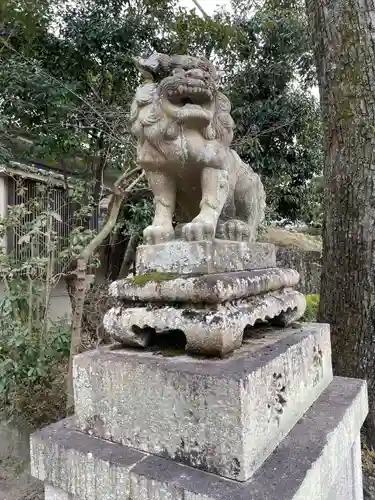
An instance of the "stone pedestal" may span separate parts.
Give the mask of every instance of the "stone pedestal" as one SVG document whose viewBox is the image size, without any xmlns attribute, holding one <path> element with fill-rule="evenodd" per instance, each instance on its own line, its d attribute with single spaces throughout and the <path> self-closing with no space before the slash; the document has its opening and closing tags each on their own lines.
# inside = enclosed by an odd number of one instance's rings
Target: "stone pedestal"
<svg viewBox="0 0 375 500">
<path fill-rule="evenodd" d="M 288 269 L 268 268 L 249 271 L 242 271 L 200 275 L 196 277 L 170 274 L 154 274 L 139 275 L 132 279 L 121 280 L 112 284 L 110 288 L 111 295 L 119 300 L 119 305 L 113 308 L 105 315 L 103 323 L 108 334 L 123 345 L 148 347 L 152 342 L 153 337 L 175 331 L 182 332 L 186 339 L 186 351 L 211 356 L 223 356 L 241 346 L 248 328 L 260 322 L 271 322 L 272 324 L 286 326 L 297 320 L 303 315 L 306 305 L 304 296 L 291 287 L 298 285 L 299 277 L 298 272 Z"/>
<path fill-rule="evenodd" d="M 37 432 L 31 438 L 32 474 L 46 483 L 46 500 L 340 500 L 362 500 L 361 471 L 359 432 L 367 412 L 366 384 L 361 381 L 332 377 L 329 334 L 328 325 L 309 324 L 298 328 L 260 330 L 258 335 L 224 360 L 198 358 L 182 355 L 168 357 L 164 353 L 146 352 L 127 349 L 113 351 L 105 348 L 76 356 L 74 363 L 75 416 Z"/>
<path fill-rule="evenodd" d="M 255 242 L 251 243 L 216 239 L 212 241 L 194 241 L 190 242 L 179 240 L 153 245 L 142 245 L 137 248 L 136 265 L 137 275 L 151 272 L 185 274 L 205 274 L 249 270 L 276 267 L 276 248 L 273 244 Z"/>
<path fill-rule="evenodd" d="M 151 456 L 135 454 L 133 450 L 87 436 L 83 437 L 71 429 L 72 421 L 63 421 L 63 429 L 58 424 L 34 435 L 32 452 L 40 458 L 41 462 L 33 465 L 33 472 L 59 486 L 52 486 L 46 481 L 46 500 L 252 500 L 363 500 L 359 435 L 355 439 L 354 444 L 350 447 L 353 436 L 350 427 L 350 419 L 357 419 L 358 426 L 363 416 L 366 398 L 365 387 L 361 382 L 337 378 L 301 421 L 299 425 L 286 439 L 282 450 L 278 449 L 261 468 L 256 479 L 247 483 L 238 483 Z M 338 423 L 333 419 L 327 424 L 314 418 L 314 413 L 328 410 Z M 48 460 L 51 453 L 51 466 L 44 470 L 43 462 Z M 350 449 L 344 458 L 341 454 L 344 449 Z M 322 441 L 314 441 L 311 436 L 318 436 Z M 92 450 L 92 454 L 87 456 L 86 449 Z M 58 470 L 57 474 L 52 474 L 51 470 Z"/>
<path fill-rule="evenodd" d="M 79 355 L 73 360 L 75 416 L 41 431 L 32 436 L 32 472 L 46 483 L 46 500 L 340 500 L 362 500 L 359 433 L 367 411 L 366 387 L 363 382 L 332 377 L 329 325 L 295 323 L 305 312 L 305 297 L 293 288 L 300 282 L 295 270 L 276 268 L 273 245 L 214 240 L 206 242 L 175 242 L 140 247 L 137 254 L 138 275 L 133 279 L 120 280 L 111 285 L 110 293 L 119 303 L 104 316 L 104 327 L 118 344 Z M 174 348 L 160 339 L 179 340 Z"/>
<path fill-rule="evenodd" d="M 244 481 L 250 478 L 332 380 L 331 357 L 329 328 L 325 325 L 263 332 L 262 337 L 247 342 L 229 358 L 224 360 L 195 359 L 188 356 L 166 357 L 134 350 L 94 351 L 76 357 L 74 367 L 76 425 L 82 431 L 198 468 L 233 479 Z"/>
</svg>

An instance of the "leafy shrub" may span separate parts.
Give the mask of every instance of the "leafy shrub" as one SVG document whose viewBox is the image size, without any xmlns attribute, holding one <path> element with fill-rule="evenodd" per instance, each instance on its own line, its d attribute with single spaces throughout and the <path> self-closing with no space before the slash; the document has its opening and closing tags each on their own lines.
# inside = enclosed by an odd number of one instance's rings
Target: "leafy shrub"
<svg viewBox="0 0 375 500">
<path fill-rule="evenodd" d="M 57 188 L 51 183 L 31 183 L 23 179 L 9 178 L 21 203 L 9 206 L 7 216 L 0 219 L 0 237 L 12 242 L 8 252 L 3 252 L 0 245 L 0 282 L 4 286 L 5 296 L 0 305 L 0 404 L 7 417 L 23 420 L 32 425 L 39 426 L 63 417 L 66 411 L 66 391 L 65 376 L 70 352 L 71 326 L 68 320 L 52 322 L 50 316 L 50 306 L 52 291 L 68 270 L 71 261 L 92 238 L 94 233 L 80 224 L 81 219 L 89 216 L 89 205 L 78 202 L 82 197 L 79 190 L 80 184 L 76 183 L 70 194 L 71 199 L 60 193 L 62 202 L 55 206 L 54 199 Z M 66 216 L 75 206 L 71 220 Z"/>
<path fill-rule="evenodd" d="M 5 297 L 0 303 L 1 328 L 0 333 L 0 406 L 7 417 L 26 422 L 32 426 L 39 426 L 63 417 L 65 413 L 65 391 L 64 376 L 69 355 L 71 330 L 70 323 L 66 320 L 51 322 L 44 314 L 44 306 L 37 299 L 43 291 L 43 284 L 39 285 L 35 282 L 29 283 L 25 279 L 17 278 L 7 282 L 7 289 Z"/>
<path fill-rule="evenodd" d="M 317 320 L 318 308 L 319 308 L 320 294 L 308 294 L 304 297 L 306 297 L 306 310 L 302 320 L 308 322 L 310 321 L 313 322 Z"/>
</svg>

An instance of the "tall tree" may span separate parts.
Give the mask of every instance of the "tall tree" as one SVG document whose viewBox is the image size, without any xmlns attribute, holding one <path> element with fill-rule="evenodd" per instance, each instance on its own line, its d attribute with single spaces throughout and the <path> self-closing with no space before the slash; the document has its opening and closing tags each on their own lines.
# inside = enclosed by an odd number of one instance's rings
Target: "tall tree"
<svg viewBox="0 0 375 500">
<path fill-rule="evenodd" d="M 321 149 L 316 147 L 321 138 L 319 107 L 309 88 L 316 77 L 311 42 L 307 28 L 307 18 L 304 4 L 299 0 L 263 0 L 249 13 L 244 8 L 244 2 L 235 2 L 233 23 L 238 26 L 235 53 L 226 54 L 228 73 L 228 92 L 233 104 L 233 114 L 236 124 L 235 143 L 242 157 L 252 165 L 262 176 L 266 187 L 268 207 L 275 214 L 291 220 L 308 219 L 309 181 L 314 175 L 320 174 L 323 167 Z"/>
<path fill-rule="evenodd" d="M 314 35 L 323 120 L 325 161 L 324 174 L 325 198 L 323 266 L 319 320 L 331 324 L 334 368 L 336 374 L 367 379 L 370 399 L 370 414 L 366 423 L 367 437 L 371 444 L 375 443 L 375 205 L 375 0 L 306 0 Z"/>
</svg>

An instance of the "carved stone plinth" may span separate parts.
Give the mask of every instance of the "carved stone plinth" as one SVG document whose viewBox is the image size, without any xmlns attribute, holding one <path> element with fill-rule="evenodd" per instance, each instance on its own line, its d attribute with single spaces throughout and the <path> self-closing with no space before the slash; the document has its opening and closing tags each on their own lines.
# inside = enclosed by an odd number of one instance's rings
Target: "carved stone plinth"
<svg viewBox="0 0 375 500">
<path fill-rule="evenodd" d="M 109 288 L 110 295 L 125 302 L 177 303 L 216 304 L 241 299 L 296 286 L 299 282 L 299 273 L 293 269 L 271 268 L 265 270 L 243 271 L 222 273 L 192 277 L 175 277 L 171 274 L 158 277 L 153 275 L 121 280 L 113 282 Z"/>
<path fill-rule="evenodd" d="M 205 274 L 269 268 L 276 267 L 276 251 L 274 245 L 266 243 L 251 243 L 216 239 L 204 241 L 188 241 L 179 240 L 153 245 L 143 245 L 138 247 L 136 261 L 137 275 L 151 272 L 174 273 L 179 275 L 192 274 Z"/>
<path fill-rule="evenodd" d="M 143 282 L 141 277 L 119 281 L 111 284 L 111 295 L 121 300 L 122 304 L 111 309 L 104 317 L 104 328 L 118 342 L 126 346 L 139 346 L 146 347 L 152 343 L 155 335 L 162 335 L 172 331 L 182 331 L 186 338 L 186 351 L 211 356 L 223 356 L 241 346 L 244 338 L 249 333 L 248 328 L 259 322 L 268 321 L 275 325 L 285 326 L 299 319 L 304 313 L 306 304 L 304 296 L 290 287 L 298 284 L 299 274 L 292 270 L 272 268 L 267 270 L 247 271 L 181 278 L 172 278 L 164 276 L 162 281 L 151 280 Z"/>
<path fill-rule="evenodd" d="M 186 351 L 194 353 L 215 356 L 222 356 L 241 346 L 246 327 L 255 325 L 256 321 L 263 321 L 270 319 L 273 324 L 286 326 L 301 317 L 305 309 L 305 300 L 303 295 L 296 291 L 290 290 L 283 291 L 266 294 L 234 302 L 230 301 L 220 305 L 203 307 L 191 305 L 183 307 L 165 306 L 147 306 L 133 307 L 121 306 L 111 309 L 104 318 L 104 325 L 108 333 L 117 341 L 124 345 L 134 346 L 139 345 L 147 346 L 151 341 L 153 333 L 162 334 L 172 330 L 183 331 L 186 337 Z"/>
</svg>

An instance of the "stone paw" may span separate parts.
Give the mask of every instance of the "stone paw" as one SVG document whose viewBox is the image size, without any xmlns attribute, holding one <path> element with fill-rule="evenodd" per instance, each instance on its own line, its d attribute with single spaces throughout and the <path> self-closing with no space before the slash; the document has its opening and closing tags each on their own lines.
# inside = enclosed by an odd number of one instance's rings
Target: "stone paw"
<svg viewBox="0 0 375 500">
<path fill-rule="evenodd" d="M 214 239 L 215 235 L 215 226 L 211 223 L 196 221 L 187 224 L 183 227 L 182 232 L 183 238 L 187 241 L 193 241 L 210 240 Z"/>
<path fill-rule="evenodd" d="M 143 232 L 144 244 L 156 244 L 165 242 L 170 241 L 174 239 L 174 230 L 172 226 L 163 226 L 151 225 L 146 228 Z"/>
<path fill-rule="evenodd" d="M 240 220 L 229 220 L 223 224 L 220 228 L 220 237 L 228 240 L 235 241 L 250 241 L 252 238 L 251 229 L 248 224 Z"/>
</svg>

